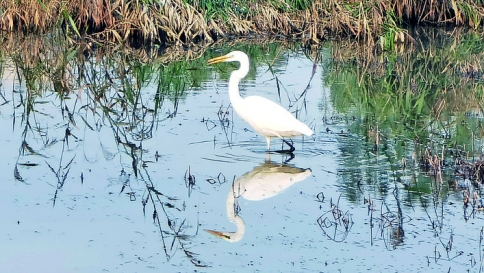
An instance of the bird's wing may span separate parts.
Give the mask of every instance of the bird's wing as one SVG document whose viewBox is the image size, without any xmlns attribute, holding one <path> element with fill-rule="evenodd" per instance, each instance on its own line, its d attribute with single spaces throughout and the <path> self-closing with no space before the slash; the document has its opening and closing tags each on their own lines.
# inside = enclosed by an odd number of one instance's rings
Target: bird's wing
<svg viewBox="0 0 484 273">
<path fill-rule="evenodd" d="M 287 110 L 278 104 L 266 98 L 258 96 L 249 96 L 244 99 L 244 104 L 238 109 L 236 108 L 237 113 L 257 131 L 264 130 L 274 132 L 274 136 L 287 136 L 305 134 L 312 134 L 312 131 L 303 123 L 298 120 Z"/>
</svg>

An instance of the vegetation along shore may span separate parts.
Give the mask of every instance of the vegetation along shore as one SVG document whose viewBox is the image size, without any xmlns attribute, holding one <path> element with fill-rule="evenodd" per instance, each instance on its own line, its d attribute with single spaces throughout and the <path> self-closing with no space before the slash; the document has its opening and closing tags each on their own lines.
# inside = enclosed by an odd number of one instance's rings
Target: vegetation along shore
<svg viewBox="0 0 484 273">
<path fill-rule="evenodd" d="M 481 1 L 469 0 L 377 0 L 364 1 L 344 0 L 148 0 L 81 0 L 77 1 L 59 0 L 26 0 L 22 1 L 0 1 L 0 29 L 7 32 L 45 33 L 57 27 L 62 27 L 68 36 L 74 39 L 80 36 L 88 37 L 96 41 L 155 43 L 164 45 L 177 44 L 187 45 L 197 43 L 212 42 L 222 37 L 268 36 L 299 39 L 311 43 L 317 43 L 331 37 L 350 37 L 363 41 L 382 42 L 405 42 L 412 39 L 404 28 L 417 24 L 455 26 L 468 26 L 477 30 L 481 29 L 484 7 Z"/>
</svg>

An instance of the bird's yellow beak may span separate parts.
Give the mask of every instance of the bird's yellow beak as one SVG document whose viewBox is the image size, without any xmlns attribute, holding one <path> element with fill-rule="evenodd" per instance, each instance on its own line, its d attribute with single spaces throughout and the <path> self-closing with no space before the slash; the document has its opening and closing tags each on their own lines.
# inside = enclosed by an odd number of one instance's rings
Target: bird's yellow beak
<svg viewBox="0 0 484 273">
<path fill-rule="evenodd" d="M 208 233 L 220 238 L 225 239 L 230 239 L 230 237 L 226 235 L 221 232 L 213 230 L 209 230 L 205 229 L 204 231 L 206 231 Z"/>
<path fill-rule="evenodd" d="M 224 62 L 230 58 L 228 55 L 223 55 L 225 56 L 216 57 L 209 60 L 208 59 L 208 64 L 210 65 L 222 62 Z"/>
</svg>

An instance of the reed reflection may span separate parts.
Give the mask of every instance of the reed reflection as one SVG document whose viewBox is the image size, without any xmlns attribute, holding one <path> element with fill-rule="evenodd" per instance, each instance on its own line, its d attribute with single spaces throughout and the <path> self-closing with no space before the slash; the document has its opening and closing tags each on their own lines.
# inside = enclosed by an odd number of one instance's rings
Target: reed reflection
<svg viewBox="0 0 484 273">
<path fill-rule="evenodd" d="M 273 197 L 281 193 L 294 184 L 304 180 L 311 175 L 311 169 L 306 169 L 294 167 L 286 164 L 278 164 L 267 160 L 262 164 L 257 166 L 251 171 L 246 173 L 234 181 L 228 193 L 226 204 L 228 220 L 236 225 L 236 231 L 232 232 L 209 230 L 204 230 L 207 232 L 218 237 L 231 242 L 237 242 L 242 239 L 245 233 L 245 223 L 239 214 L 240 208 L 237 201 L 241 197 L 251 201 L 257 201 Z"/>
</svg>

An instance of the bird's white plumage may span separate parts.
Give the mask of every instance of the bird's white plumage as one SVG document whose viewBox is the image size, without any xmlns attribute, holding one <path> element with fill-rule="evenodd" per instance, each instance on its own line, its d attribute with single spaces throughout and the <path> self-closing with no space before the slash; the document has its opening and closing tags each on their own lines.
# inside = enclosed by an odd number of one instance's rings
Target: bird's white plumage
<svg viewBox="0 0 484 273">
<path fill-rule="evenodd" d="M 233 71 L 230 77 L 229 84 L 229 94 L 231 103 L 236 112 L 241 118 L 252 126 L 255 131 L 266 138 L 268 151 L 270 148 L 270 137 L 276 137 L 282 138 L 298 136 L 302 135 L 311 136 L 314 132 L 306 125 L 298 120 L 288 111 L 278 104 L 263 97 L 257 96 L 249 96 L 243 99 L 240 95 L 238 85 L 241 80 L 246 76 L 249 70 L 249 58 L 244 52 L 238 51 L 233 51 L 226 55 L 208 60 L 209 64 L 213 64 L 221 62 L 239 62 L 240 66 L 238 70 Z"/>
<path fill-rule="evenodd" d="M 313 132 L 306 125 L 295 118 L 292 114 L 276 103 L 263 97 L 255 96 L 250 96 L 243 99 L 243 104 L 238 107 L 234 106 L 234 108 L 241 118 L 247 122 L 260 134 L 264 136 L 275 137 L 290 137 L 302 135 L 302 134 L 310 136 Z M 249 109 L 249 111 L 240 110 L 239 108 Z"/>
</svg>

